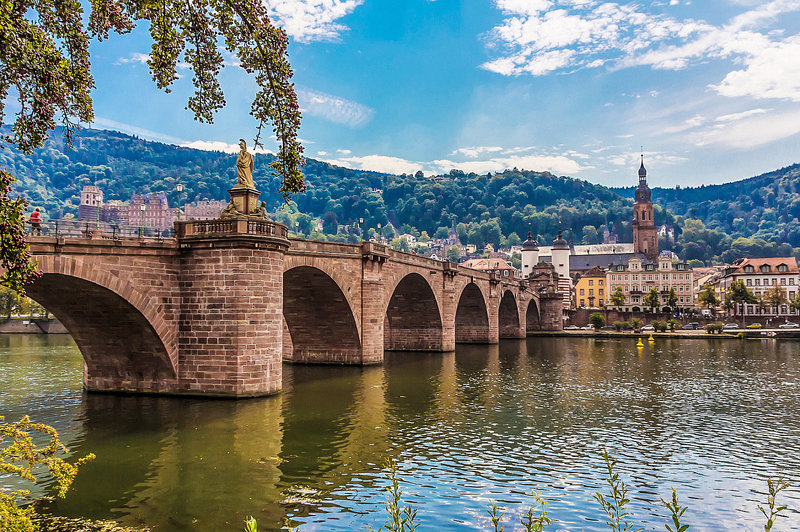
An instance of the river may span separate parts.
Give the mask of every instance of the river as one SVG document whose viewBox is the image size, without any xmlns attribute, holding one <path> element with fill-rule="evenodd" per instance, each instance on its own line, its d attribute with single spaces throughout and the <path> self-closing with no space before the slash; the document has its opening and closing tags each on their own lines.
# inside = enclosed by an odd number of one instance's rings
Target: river
<svg viewBox="0 0 800 532">
<path fill-rule="evenodd" d="M 659 500 L 676 487 L 692 531 L 764 530 L 757 504 L 766 504 L 766 477 L 784 473 L 793 485 L 778 497 L 791 508 L 772 530 L 800 530 L 800 342 L 770 340 L 659 340 L 639 350 L 632 339 L 532 338 L 489 346 L 459 345 L 455 354 L 389 353 L 382 367 L 284 366 L 284 392 L 275 397 L 234 401 L 165 397 L 88 394 L 81 389 L 82 358 L 69 336 L 0 335 L 0 414 L 13 421 L 25 414 L 56 427 L 75 456 L 93 452 L 98 459 L 84 466 L 68 497 L 52 504 L 48 510 L 59 515 L 114 519 L 127 525 L 147 524 L 157 531 L 240 531 L 244 516 L 255 515 L 262 530 L 278 530 L 286 518 L 303 531 L 362 530 L 383 524 L 384 459 L 397 460 L 405 501 L 417 507 L 421 530 L 490 530 L 487 506 L 492 499 L 506 512 L 506 531 L 520 529 L 518 516 L 536 490 L 546 499 L 553 524 L 547 530 L 607 530 L 594 491 L 606 491 L 601 451 L 604 445 L 619 462 L 616 469 L 631 488 L 631 513 L 648 530 L 663 530 L 668 514 Z"/>
</svg>

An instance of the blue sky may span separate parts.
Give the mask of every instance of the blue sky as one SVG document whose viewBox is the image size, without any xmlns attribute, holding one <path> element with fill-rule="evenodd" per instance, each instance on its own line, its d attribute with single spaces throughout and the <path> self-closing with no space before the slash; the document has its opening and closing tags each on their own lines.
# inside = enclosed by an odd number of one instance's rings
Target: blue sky
<svg viewBox="0 0 800 532">
<path fill-rule="evenodd" d="M 732 181 L 800 161 L 800 0 L 674 0 L 627 2 L 585 0 L 263 0 L 291 37 L 290 56 L 304 117 L 301 133 L 307 156 L 350 167 L 383 171 L 441 173 L 454 168 L 483 172 L 512 167 L 550 171 L 612 186 L 634 183 L 640 146 L 644 147 L 650 183 L 659 187 Z M 247 115 L 255 85 L 232 59 L 221 75 L 228 105 L 210 126 L 196 123 L 184 108 L 191 89 L 191 72 L 183 70 L 170 95 L 156 90 L 145 63 L 151 45 L 146 31 L 140 30 L 93 45 L 96 127 L 116 129 L 153 139 L 211 149 L 234 149 L 238 137 L 253 138 L 255 122 Z"/>
</svg>

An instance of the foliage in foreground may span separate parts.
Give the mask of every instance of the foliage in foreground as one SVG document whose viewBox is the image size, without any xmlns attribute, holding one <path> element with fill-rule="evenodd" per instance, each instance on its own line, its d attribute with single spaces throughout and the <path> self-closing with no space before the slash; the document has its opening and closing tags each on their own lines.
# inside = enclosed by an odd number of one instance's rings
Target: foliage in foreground
<svg viewBox="0 0 800 532">
<path fill-rule="evenodd" d="M 45 466 L 56 482 L 55 486 L 56 496 L 64 498 L 77 474 L 79 467 L 95 457 L 92 453 L 72 463 L 65 462 L 58 454 L 67 453 L 68 449 L 62 444 L 54 427 L 38 423 L 32 423 L 27 416 L 14 423 L 7 423 L 0 415 L 0 470 L 26 481 L 37 482 L 37 477 L 32 473 L 35 467 L 41 465 Z M 7 532 L 34 532 L 39 529 L 34 522 L 36 518 L 35 511 L 31 504 L 22 508 L 18 503 L 29 495 L 29 490 L 17 490 L 9 492 L 0 491 L 0 530 Z M 44 445 L 38 447 L 33 438 L 39 439 L 42 435 L 50 440 Z"/>
</svg>

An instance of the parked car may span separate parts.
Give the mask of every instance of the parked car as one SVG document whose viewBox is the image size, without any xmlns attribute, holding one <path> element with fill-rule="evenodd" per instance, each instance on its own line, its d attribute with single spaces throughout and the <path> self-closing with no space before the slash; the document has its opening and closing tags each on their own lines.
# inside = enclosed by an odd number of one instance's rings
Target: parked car
<svg viewBox="0 0 800 532">
<path fill-rule="evenodd" d="M 729 330 L 736 329 L 740 328 L 739 324 L 735 323 L 726 323 L 728 324 L 724 324 L 723 329 L 725 330 Z"/>
<path fill-rule="evenodd" d="M 603 326 L 600 330 L 607 331 L 615 331 L 616 329 L 614 326 L 610 325 L 605 325 L 607 326 Z"/>
<path fill-rule="evenodd" d="M 580 330 L 580 327 L 579 327 L 575 325 L 570 325 L 565 327 L 564 326 L 564 330 Z"/>
<path fill-rule="evenodd" d="M 641 331 L 645 332 L 651 332 L 655 331 L 655 327 L 651 324 L 647 324 L 641 328 Z"/>
<path fill-rule="evenodd" d="M 760 329 L 762 328 L 762 324 L 760 323 L 753 323 L 751 324 L 746 326 L 746 328 L 751 329 Z"/>
<path fill-rule="evenodd" d="M 797 323 L 791 322 L 787 322 L 785 323 L 780 325 L 779 328 L 782 329 L 795 329 L 800 328 L 800 327 Z"/>
<path fill-rule="evenodd" d="M 690 322 L 683 326 L 684 331 L 685 330 L 698 330 L 701 328 L 699 323 L 697 322 Z"/>
<path fill-rule="evenodd" d="M 589 331 L 595 330 L 594 329 L 594 327 L 590 325 L 588 325 L 581 327 L 580 330 Z"/>
</svg>

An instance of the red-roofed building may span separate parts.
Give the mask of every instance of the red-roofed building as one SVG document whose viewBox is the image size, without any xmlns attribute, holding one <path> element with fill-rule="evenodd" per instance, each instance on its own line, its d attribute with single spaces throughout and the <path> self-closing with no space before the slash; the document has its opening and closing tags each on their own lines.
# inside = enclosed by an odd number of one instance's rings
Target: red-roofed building
<svg viewBox="0 0 800 532">
<path fill-rule="evenodd" d="M 791 257 L 774 257 L 770 258 L 745 258 L 735 261 L 731 266 L 727 267 L 717 281 L 718 293 L 722 297 L 734 281 L 743 281 L 746 287 L 757 297 L 767 292 L 774 286 L 778 286 L 785 291 L 787 301 L 795 298 L 800 288 L 800 269 L 795 258 Z M 776 307 L 768 308 L 755 304 L 745 305 L 744 316 L 763 316 L 767 317 L 784 316 L 797 316 L 797 311 L 791 310 L 789 303 Z M 735 309 L 735 313 L 740 314 L 739 309 Z"/>
<path fill-rule="evenodd" d="M 470 259 L 461 264 L 465 267 L 483 271 L 495 271 L 499 276 L 511 278 L 515 278 L 519 276 L 517 270 L 502 258 L 480 258 L 476 259 Z"/>
</svg>

